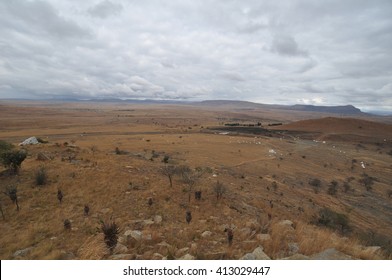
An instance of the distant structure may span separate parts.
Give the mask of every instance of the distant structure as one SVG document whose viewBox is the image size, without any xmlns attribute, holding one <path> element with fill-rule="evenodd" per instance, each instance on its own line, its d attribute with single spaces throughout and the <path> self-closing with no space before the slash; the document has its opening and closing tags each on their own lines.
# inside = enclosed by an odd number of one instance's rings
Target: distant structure
<svg viewBox="0 0 392 280">
<path fill-rule="evenodd" d="M 187 210 L 189 211 L 186 211 L 186 222 L 189 224 L 191 222 L 192 218 L 191 211 Z"/>
<path fill-rule="evenodd" d="M 60 203 L 61 203 L 63 198 L 63 194 L 61 190 L 58 190 L 57 197 Z"/>
</svg>

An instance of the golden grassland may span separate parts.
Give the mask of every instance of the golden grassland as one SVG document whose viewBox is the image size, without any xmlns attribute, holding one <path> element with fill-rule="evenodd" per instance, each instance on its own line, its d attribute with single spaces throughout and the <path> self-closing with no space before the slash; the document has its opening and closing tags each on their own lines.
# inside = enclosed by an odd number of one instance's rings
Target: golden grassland
<svg viewBox="0 0 392 280">
<path fill-rule="evenodd" d="M 169 258 L 177 258 L 181 248 L 200 259 L 237 259 L 261 245 L 272 259 L 289 256 L 289 244 L 298 243 L 298 253 L 309 256 L 328 248 L 335 248 L 355 258 L 366 259 L 390 258 L 391 235 L 392 229 L 392 200 L 387 194 L 392 182 L 391 131 L 386 123 L 383 127 L 384 132 L 367 131 L 366 126 L 360 129 L 361 134 L 366 136 L 366 142 L 352 141 L 355 131 L 350 131 L 350 137 L 336 141 L 323 140 L 333 133 L 345 136 L 343 132 L 330 131 L 317 141 L 293 134 L 283 134 L 279 136 L 255 135 L 241 133 L 225 134 L 209 129 L 232 120 L 244 122 L 265 122 L 291 119 L 290 113 L 236 111 L 228 108 L 212 110 L 189 106 L 86 103 L 0 103 L 0 138 L 16 145 L 30 136 L 40 137 L 49 143 L 23 147 L 29 153 L 17 176 L 9 176 L 4 171 L 0 178 L 1 193 L 10 185 L 18 188 L 19 212 L 8 197 L 2 193 L 0 199 L 6 220 L 0 220 L 0 259 L 12 259 L 17 250 L 31 248 L 28 254 L 19 258 L 36 259 L 106 259 L 111 254 L 105 246 L 100 228 L 100 221 L 114 220 L 120 228 L 120 237 L 128 230 L 142 230 L 144 239 L 125 241 L 128 258 L 155 259 L 158 253 Z M 164 155 L 169 157 L 169 165 L 208 168 L 193 190 L 202 190 L 202 200 L 188 199 L 188 187 L 178 176 L 174 176 L 172 188 L 161 171 Z M 337 229 L 326 228 L 314 223 L 319 212 L 324 207 L 347 216 L 351 230 L 345 233 Z M 45 168 L 49 180 L 44 186 L 37 186 L 35 180 L 36 172 L 41 167 Z M 370 192 L 359 181 L 364 172 L 376 179 Z M 227 188 L 221 200 L 217 201 L 214 186 L 218 180 Z M 227 226 L 234 228 L 234 240 L 232 246 L 228 246 L 224 230 Z M 339 182 L 336 195 L 327 194 L 328 185 L 333 180 Z M 279 222 L 283 220 L 290 220 L 295 224 L 292 229 L 280 229 Z M 315 177 L 321 180 L 321 187 L 317 191 L 307 182 Z M 374 252 L 366 249 L 363 245 L 380 245 L 384 250 Z M 162 217 L 162 222 L 140 225 L 140 221 L 152 220 L 157 216 Z M 185 220 L 185 211 L 190 209 L 193 218 L 189 226 Z M 66 218 L 72 222 L 72 231 L 64 230 L 63 223 Z M 61 204 L 57 199 L 57 192 L 60 188 L 65 196 Z M 90 207 L 90 214 L 86 217 L 82 210 L 87 203 Z M 260 240 L 258 234 L 270 234 L 270 239 Z M 350 190 L 345 192 L 342 185 L 349 180 Z M 292 119 L 305 118 L 296 112 Z M 146 203 L 150 197 L 154 199 L 151 207 Z M 47 160 L 38 160 L 40 154 L 44 154 Z M 206 231 L 212 232 L 205 237 L 201 236 Z M 116 154 L 116 148 L 123 153 Z"/>
</svg>

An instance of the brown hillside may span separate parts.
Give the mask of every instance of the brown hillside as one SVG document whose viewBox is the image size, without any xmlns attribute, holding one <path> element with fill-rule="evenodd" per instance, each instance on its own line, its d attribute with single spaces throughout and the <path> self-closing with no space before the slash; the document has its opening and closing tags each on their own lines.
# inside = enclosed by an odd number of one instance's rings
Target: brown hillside
<svg viewBox="0 0 392 280">
<path fill-rule="evenodd" d="M 279 127 L 279 129 L 293 131 L 312 132 L 316 132 L 320 133 L 320 137 L 317 139 L 328 140 L 336 140 L 340 141 L 351 140 L 358 140 L 370 142 L 381 142 L 385 139 L 389 139 L 392 138 L 392 125 L 388 124 L 352 118 L 343 118 L 328 117 L 320 119 L 312 119 L 299 121 L 284 125 Z"/>
</svg>

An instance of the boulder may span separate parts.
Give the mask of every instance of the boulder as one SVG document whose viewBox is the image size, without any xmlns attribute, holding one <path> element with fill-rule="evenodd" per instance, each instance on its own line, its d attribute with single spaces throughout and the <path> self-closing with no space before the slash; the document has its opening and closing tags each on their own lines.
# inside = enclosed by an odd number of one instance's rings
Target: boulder
<svg viewBox="0 0 392 280">
<path fill-rule="evenodd" d="M 36 137 L 33 136 L 33 137 L 28 138 L 19 144 L 20 146 L 29 145 L 34 145 L 39 144 L 39 142 Z"/>
<path fill-rule="evenodd" d="M 316 254 L 313 254 L 310 258 L 310 259 L 315 260 L 350 260 L 354 259 L 350 256 L 343 253 L 339 251 L 334 248 L 330 248 Z"/>
</svg>

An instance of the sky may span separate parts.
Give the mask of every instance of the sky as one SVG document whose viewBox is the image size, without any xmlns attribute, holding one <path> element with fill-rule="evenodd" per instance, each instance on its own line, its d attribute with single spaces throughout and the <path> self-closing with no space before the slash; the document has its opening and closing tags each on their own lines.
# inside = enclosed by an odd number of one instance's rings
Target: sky
<svg viewBox="0 0 392 280">
<path fill-rule="evenodd" d="M 353 105 L 364 110 L 377 110 L 392 111 L 392 0 L 331 0 L 327 1 L 297 0 L 284 1 L 274 0 L 175 0 L 165 1 L 145 0 L 141 1 L 89 0 L 70 0 L 66 1 L 50 0 L 0 0 L 0 98 L 25 98 L 36 99 L 71 98 L 108 98 L 184 100 L 210 100 L 214 99 L 241 100 L 270 104 Z"/>
</svg>

